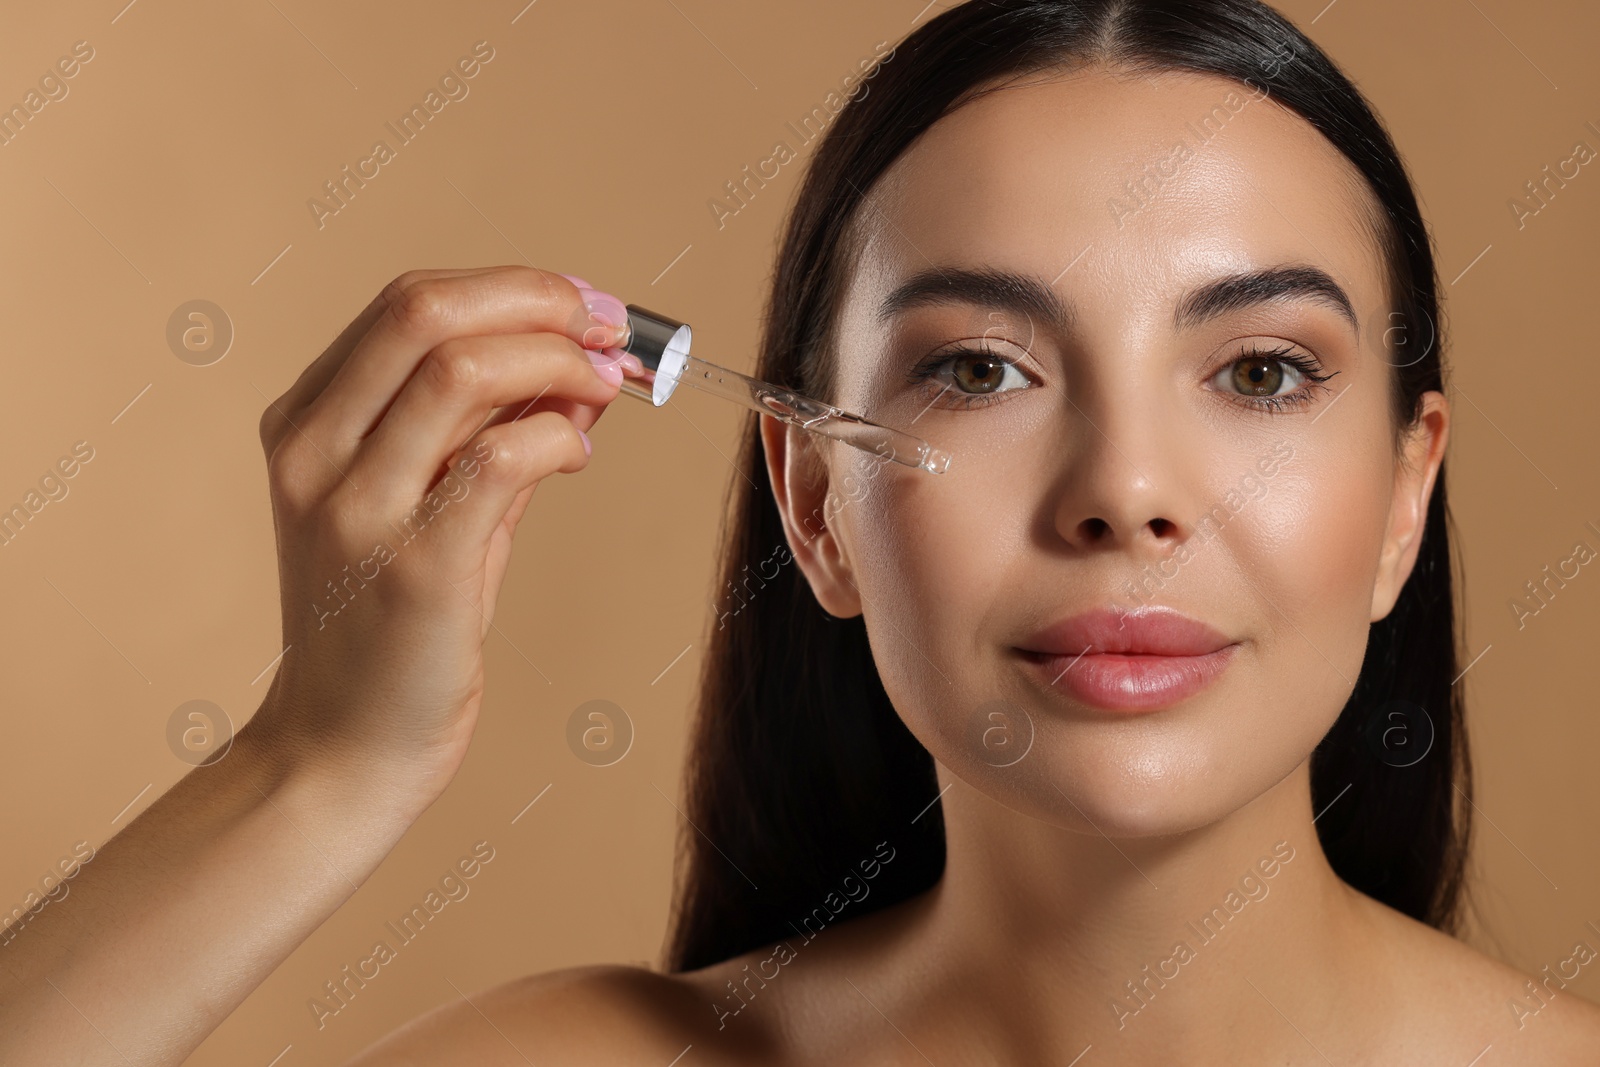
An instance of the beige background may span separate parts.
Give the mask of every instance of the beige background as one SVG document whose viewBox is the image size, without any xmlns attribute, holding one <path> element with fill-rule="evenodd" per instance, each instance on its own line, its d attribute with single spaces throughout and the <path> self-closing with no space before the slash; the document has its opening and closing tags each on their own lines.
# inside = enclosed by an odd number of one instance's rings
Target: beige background
<svg viewBox="0 0 1600 1067">
<path fill-rule="evenodd" d="M 327 5 L 295 0 L 236 3 L 106 0 L 12 7 L 0 39 L 0 104 L 20 99 L 58 58 L 86 39 L 95 56 L 0 154 L 5 354 L 0 403 L 0 506 L 18 502 L 81 439 L 96 455 L 0 556 L 5 632 L 0 900 L 8 912 L 77 840 L 101 845 L 186 771 L 165 743 L 169 715 L 189 699 L 213 700 L 241 722 L 257 707 L 279 647 L 272 525 L 255 425 L 261 410 L 389 278 L 406 268 L 527 262 L 585 276 L 605 289 L 695 323 L 699 354 L 748 371 L 776 232 L 802 164 L 792 164 L 720 231 L 706 203 L 875 50 L 907 33 L 925 0 L 754 5 L 747 0 Z M 197 1065 L 292 1065 L 334 1063 L 428 1007 L 521 974 L 589 962 L 655 960 L 665 927 L 685 723 L 710 613 L 714 537 L 740 412 L 712 398 L 687 396 L 660 410 L 623 398 L 596 429 L 593 466 L 545 485 L 524 525 L 487 652 L 490 686 L 478 738 L 459 777 L 370 880 L 191 1059 Z M 1480 780 L 1476 887 L 1484 920 L 1471 940 L 1531 971 L 1566 958 L 1579 938 L 1600 947 L 1600 864 L 1594 851 L 1600 741 L 1593 687 L 1600 581 L 1588 568 L 1519 632 L 1508 601 L 1582 539 L 1600 549 L 1594 406 L 1600 379 L 1592 330 L 1600 167 L 1589 166 L 1520 232 L 1506 202 L 1581 140 L 1600 150 L 1600 9 L 1576 0 L 1527 7 L 1499 0 L 1382 4 L 1369 0 L 1289 0 L 1283 6 L 1372 96 L 1409 161 L 1436 236 L 1453 332 L 1457 414 L 1450 461 L 1467 581 L 1469 655 L 1489 649 L 1466 676 Z M 319 1032 L 306 1002 L 481 839 L 496 850 L 470 889 Z M 319 231 L 306 204 L 480 39 L 496 50 L 469 88 Z M 620 703 L 638 730 L 631 752 L 608 769 L 583 765 L 564 743 L 566 716 L 594 697 Z M 181 363 L 164 339 L 172 310 L 197 297 L 220 304 L 237 332 L 227 357 L 206 368 Z M 1589 968 L 1576 988 L 1600 1000 L 1600 968 Z"/>
</svg>

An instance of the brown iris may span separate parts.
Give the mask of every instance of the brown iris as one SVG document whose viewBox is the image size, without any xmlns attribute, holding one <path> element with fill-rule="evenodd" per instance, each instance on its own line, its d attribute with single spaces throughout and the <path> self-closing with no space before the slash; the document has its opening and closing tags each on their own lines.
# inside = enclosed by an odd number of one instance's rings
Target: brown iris
<svg viewBox="0 0 1600 1067">
<path fill-rule="evenodd" d="M 951 364 L 953 377 L 961 390 L 973 393 L 992 393 L 1004 377 L 1006 363 L 999 358 L 980 352 L 968 352 L 957 355 Z M 967 375 L 961 372 L 963 366 L 971 369 Z"/>
<path fill-rule="evenodd" d="M 1276 360 L 1262 357 L 1246 357 L 1235 364 L 1233 375 L 1234 383 L 1242 393 L 1249 395 L 1266 396 L 1276 394 L 1283 384 L 1284 373 L 1281 365 Z"/>
</svg>

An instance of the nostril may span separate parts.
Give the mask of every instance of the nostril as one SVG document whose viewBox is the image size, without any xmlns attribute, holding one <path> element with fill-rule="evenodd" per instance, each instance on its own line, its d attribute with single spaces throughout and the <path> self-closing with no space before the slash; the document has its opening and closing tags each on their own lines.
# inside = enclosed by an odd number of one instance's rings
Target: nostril
<svg viewBox="0 0 1600 1067">
<path fill-rule="evenodd" d="M 1086 543 L 1095 543 L 1104 539 L 1110 533 L 1110 526 L 1105 520 L 1098 518 L 1091 518 L 1084 521 L 1081 525 L 1083 537 Z"/>
<path fill-rule="evenodd" d="M 1176 527 L 1174 523 L 1163 518 L 1155 518 L 1150 521 L 1150 525 L 1153 532 L 1157 537 L 1166 537 L 1176 532 Z"/>
</svg>

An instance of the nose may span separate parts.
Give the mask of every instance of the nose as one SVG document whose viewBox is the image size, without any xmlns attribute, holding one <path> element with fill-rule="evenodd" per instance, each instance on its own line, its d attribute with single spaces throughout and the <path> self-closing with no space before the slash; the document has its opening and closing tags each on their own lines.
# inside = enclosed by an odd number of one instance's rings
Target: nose
<svg viewBox="0 0 1600 1067">
<path fill-rule="evenodd" d="M 1078 427 L 1063 469 L 1054 506 L 1054 527 L 1061 540 L 1080 552 L 1121 551 L 1143 563 L 1166 558 L 1193 534 L 1197 504 L 1192 498 L 1197 472 L 1186 473 L 1187 459 L 1198 451 L 1194 443 L 1175 439 L 1176 435 L 1163 433 L 1159 411 L 1124 412 L 1120 418 L 1108 414 L 1092 419 L 1081 410 L 1072 413 Z"/>
</svg>

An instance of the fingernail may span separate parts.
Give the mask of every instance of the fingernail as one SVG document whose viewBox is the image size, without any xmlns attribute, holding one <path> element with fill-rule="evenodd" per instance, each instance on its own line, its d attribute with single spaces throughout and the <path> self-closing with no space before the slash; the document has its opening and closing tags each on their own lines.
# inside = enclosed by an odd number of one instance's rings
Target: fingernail
<svg viewBox="0 0 1600 1067">
<path fill-rule="evenodd" d="M 592 445 L 588 436 L 580 428 L 578 432 L 582 441 L 585 450 L 586 456 L 592 455 Z"/>
<path fill-rule="evenodd" d="M 644 367 L 640 359 L 631 353 L 624 352 L 619 349 L 613 349 L 607 351 L 619 354 L 621 365 L 626 373 L 637 376 L 643 373 Z"/>
<path fill-rule="evenodd" d="M 585 349 L 614 349 L 620 351 L 620 346 L 628 341 L 630 333 L 628 326 L 616 326 L 597 323 L 586 328 L 580 343 Z M 598 313 L 591 313 L 591 319 L 598 319 Z"/>
<path fill-rule="evenodd" d="M 586 348 L 613 348 L 625 344 L 629 333 L 626 308 L 617 298 L 607 293 L 583 287 L 579 291 L 590 326 L 585 329 L 581 344 Z"/>
<path fill-rule="evenodd" d="M 610 294 L 583 286 L 579 291 L 591 321 L 615 327 L 623 326 L 627 321 L 627 315 L 625 307 L 620 300 Z"/>
<path fill-rule="evenodd" d="M 612 385 L 620 385 L 623 379 L 623 369 L 619 362 L 612 356 L 604 352 L 585 349 L 583 354 L 595 368 L 602 380 Z"/>
<path fill-rule="evenodd" d="M 564 274 L 559 275 L 581 289 L 590 289 L 593 287 L 585 280 L 574 275 Z"/>
</svg>

